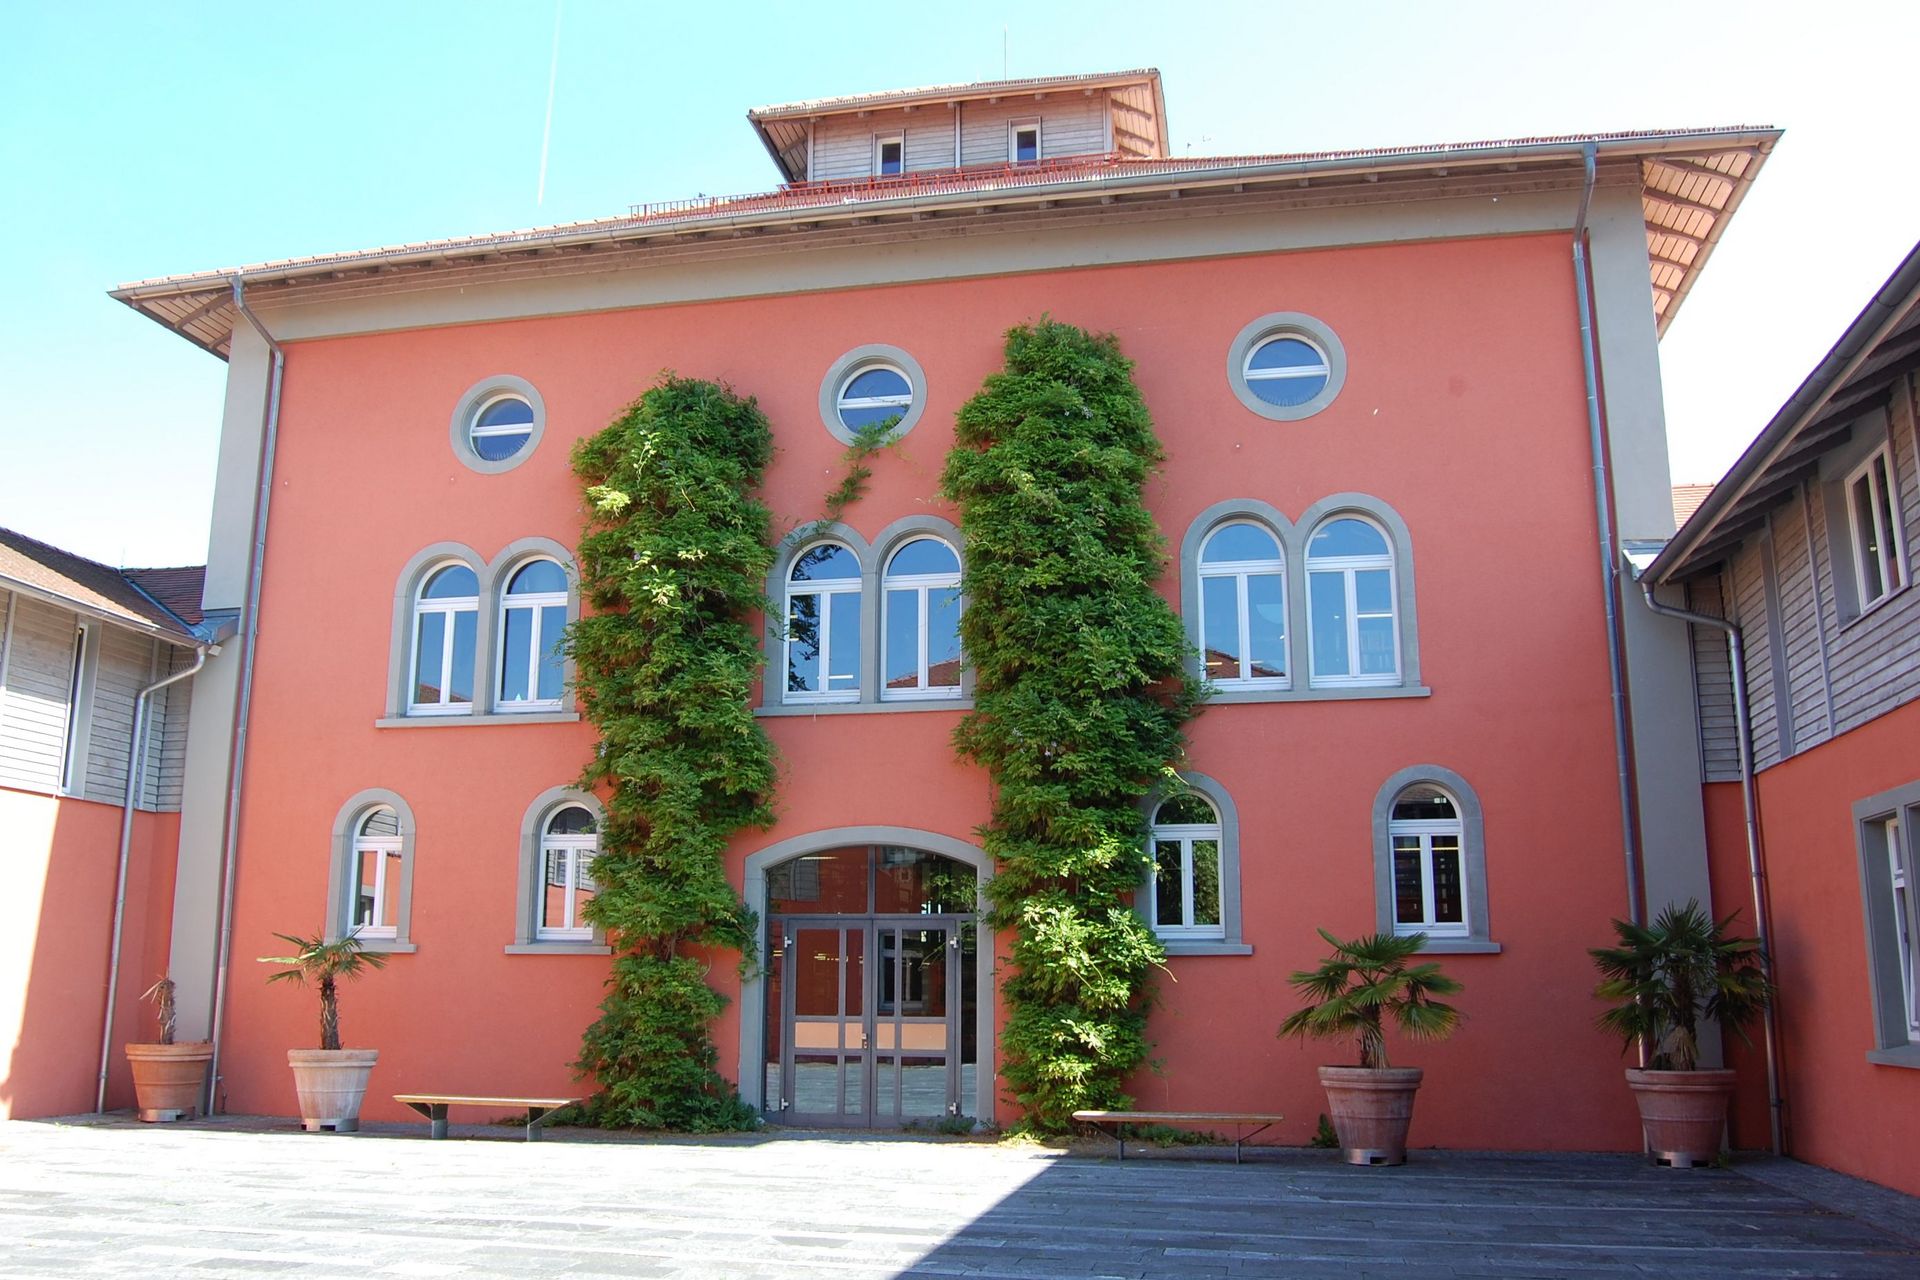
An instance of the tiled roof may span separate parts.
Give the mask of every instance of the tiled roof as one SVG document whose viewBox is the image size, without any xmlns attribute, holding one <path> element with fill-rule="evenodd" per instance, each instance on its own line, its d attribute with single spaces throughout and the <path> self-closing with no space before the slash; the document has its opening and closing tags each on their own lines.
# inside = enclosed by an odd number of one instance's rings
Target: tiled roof
<svg viewBox="0 0 1920 1280">
<path fill-rule="evenodd" d="M 1673 512 L 1676 528 L 1684 524 L 1705 500 L 1715 486 L 1711 484 L 1682 484 L 1673 486 L 1671 491 Z"/>
<path fill-rule="evenodd" d="M 202 621 L 202 600 L 205 576 L 205 565 L 150 568 L 130 568 L 122 571 L 125 577 L 169 611 L 187 623 L 196 625 Z"/>
<path fill-rule="evenodd" d="M 0 582 L 9 582 L 75 605 L 87 612 L 178 640 L 197 641 L 188 620 L 165 606 L 122 571 L 60 549 L 9 529 L 0 528 Z M 184 590 L 184 574 L 203 575 L 203 568 L 133 571 L 175 576 L 165 582 L 169 591 Z"/>
<path fill-rule="evenodd" d="M 1049 76 L 947 84 L 829 97 L 755 107 L 747 112 L 749 120 L 755 120 L 794 115 L 824 114 L 863 109 L 876 109 L 928 98 L 970 99 L 997 95 L 1006 96 L 1128 81 L 1156 80 L 1160 73 L 1151 67 L 1116 72 Z"/>
</svg>

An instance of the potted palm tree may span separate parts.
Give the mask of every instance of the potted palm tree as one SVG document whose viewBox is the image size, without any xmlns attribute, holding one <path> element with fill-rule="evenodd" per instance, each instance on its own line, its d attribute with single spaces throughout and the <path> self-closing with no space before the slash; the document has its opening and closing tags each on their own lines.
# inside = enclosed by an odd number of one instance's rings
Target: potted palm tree
<svg viewBox="0 0 1920 1280">
<path fill-rule="evenodd" d="M 1621 1036 L 1626 1050 L 1642 1045 L 1646 1067 L 1625 1070 L 1640 1111 L 1646 1142 L 1656 1160 L 1681 1169 L 1719 1157 L 1735 1075 L 1731 1070 L 1699 1068 L 1699 1023 L 1709 1018 L 1746 1039 L 1745 1028 L 1772 1000 L 1772 987 L 1765 970 L 1766 959 L 1756 939 L 1727 936 L 1734 914 L 1717 921 L 1692 899 L 1683 906 L 1668 905 L 1649 926 L 1613 919 L 1618 945 L 1589 951 L 1602 978 L 1594 994 L 1615 1004 L 1598 1017 L 1600 1026 Z"/>
<path fill-rule="evenodd" d="M 1383 932 L 1344 942 L 1322 928 L 1317 932 L 1334 950 L 1316 969 L 1295 972 L 1288 981 L 1308 1002 L 1280 1025 L 1280 1037 L 1352 1040 L 1358 1045 L 1358 1066 L 1321 1066 L 1318 1071 L 1345 1159 L 1352 1164 L 1404 1164 L 1414 1099 L 1423 1077 L 1423 1069 L 1391 1067 L 1384 1037 L 1388 1026 L 1415 1040 L 1440 1040 L 1452 1034 L 1463 1016 L 1459 1010 L 1435 997 L 1454 995 L 1464 988 L 1433 962 L 1413 963 L 1426 941 L 1426 934 L 1395 935 Z"/>
<path fill-rule="evenodd" d="M 141 996 L 155 1005 L 160 1030 L 158 1043 L 127 1043 L 124 1048 L 134 1083 L 138 1119 L 149 1122 L 169 1121 L 192 1117 L 200 1111 L 212 1046 L 210 1041 L 176 1043 L 175 983 L 164 975 Z"/>
<path fill-rule="evenodd" d="M 384 956 L 363 951 L 357 936 L 351 933 L 335 941 L 275 934 L 294 949 L 291 955 L 260 958 L 260 962 L 288 966 L 267 981 L 285 981 L 297 987 L 317 986 L 320 1002 L 320 1048 L 288 1050 L 288 1058 L 295 1080 L 303 1126 L 308 1132 L 329 1128 L 337 1132 L 356 1132 L 367 1084 L 379 1053 L 373 1049 L 342 1049 L 339 1032 L 338 983 L 359 977 L 366 969 L 384 968 Z"/>
</svg>

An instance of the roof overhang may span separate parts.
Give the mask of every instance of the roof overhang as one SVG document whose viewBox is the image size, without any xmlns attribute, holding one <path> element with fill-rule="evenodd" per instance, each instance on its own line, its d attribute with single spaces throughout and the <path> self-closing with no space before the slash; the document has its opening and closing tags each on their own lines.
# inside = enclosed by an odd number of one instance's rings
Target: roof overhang
<svg viewBox="0 0 1920 1280">
<path fill-rule="evenodd" d="M 1916 245 L 1839 339 L 1645 571 L 1656 584 L 1696 576 L 1718 564 L 1765 521 L 1771 508 L 1801 483 L 1817 473 L 1821 455 L 1844 441 L 1855 418 L 1884 399 L 1897 379 L 1920 367 L 1920 245 Z"/>
<path fill-rule="evenodd" d="M 294 259 L 126 284 L 110 295 L 223 359 L 238 315 L 232 298 L 236 281 L 268 298 L 432 286 L 435 277 L 466 284 L 489 274 L 559 268 L 652 246 L 698 240 L 745 245 L 780 233 L 804 238 L 861 226 L 896 225 L 909 235 L 913 223 L 958 215 L 1037 218 L 1105 215 L 1183 194 L 1234 202 L 1283 195 L 1355 203 L 1399 199 L 1412 190 L 1445 197 L 1577 182 L 1588 148 L 1595 150 L 1606 177 L 1639 183 L 1649 242 L 1650 283 L 1661 332 L 1669 324 L 1780 133 L 1767 127 L 1593 135 L 1295 155 L 1128 160 L 908 174 L 898 179 L 810 184 L 747 196 L 706 198 L 637 207 L 627 216 L 496 234 Z"/>
<path fill-rule="evenodd" d="M 0 572 L 0 590 L 21 595 L 77 613 L 106 624 L 182 647 L 206 648 L 215 643 L 186 624 L 164 624 L 129 614 L 64 591 L 56 590 Z"/>
</svg>

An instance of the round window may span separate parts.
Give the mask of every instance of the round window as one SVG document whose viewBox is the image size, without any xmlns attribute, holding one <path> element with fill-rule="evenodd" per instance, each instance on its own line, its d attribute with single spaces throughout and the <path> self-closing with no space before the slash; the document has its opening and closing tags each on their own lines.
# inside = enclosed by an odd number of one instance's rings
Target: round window
<svg viewBox="0 0 1920 1280">
<path fill-rule="evenodd" d="M 1275 313 L 1263 316 L 1244 327 L 1229 348 L 1227 373 L 1232 392 L 1246 408 L 1266 419 L 1281 421 L 1301 420 L 1325 409 L 1338 396 L 1346 375 L 1346 354 L 1338 337 L 1321 321 L 1301 313 Z"/>
<path fill-rule="evenodd" d="M 532 406 L 523 398 L 510 394 L 496 397 L 484 402 L 474 414 L 469 431 L 469 439 L 474 453 L 481 459 L 488 462 L 507 461 L 526 448 L 532 437 L 535 418 Z"/>
<path fill-rule="evenodd" d="M 829 367 L 819 389 L 819 413 L 828 432 L 843 444 L 853 445 L 859 432 L 890 424 L 889 440 L 906 437 L 923 414 L 928 397 L 926 377 L 918 362 L 906 351 L 889 345 L 871 344 L 848 351 Z"/>
<path fill-rule="evenodd" d="M 904 372 L 890 364 L 881 363 L 858 368 L 843 380 L 838 393 L 836 405 L 838 419 L 851 432 L 889 422 L 898 424 L 912 407 L 914 398 L 911 382 Z"/>
<path fill-rule="evenodd" d="M 1312 400 L 1324 390 L 1331 373 L 1326 357 L 1318 347 L 1301 337 L 1284 335 L 1270 338 L 1256 346 L 1247 359 L 1244 376 L 1251 393 L 1268 404 L 1284 407 L 1296 407 Z"/>
</svg>

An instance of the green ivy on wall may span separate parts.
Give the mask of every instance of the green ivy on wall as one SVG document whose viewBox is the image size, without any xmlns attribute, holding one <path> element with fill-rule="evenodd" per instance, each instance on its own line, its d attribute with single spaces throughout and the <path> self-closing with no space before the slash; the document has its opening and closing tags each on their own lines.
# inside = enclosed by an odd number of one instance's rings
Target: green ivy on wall
<svg viewBox="0 0 1920 1280">
<path fill-rule="evenodd" d="M 1170 777 L 1184 750 L 1183 726 L 1197 709 L 1200 686 L 1185 673 L 1187 643 L 1179 617 L 1153 589 L 1166 561 L 1163 539 L 1141 498 L 1142 485 L 1163 457 L 1151 420 L 1116 340 L 1043 318 L 1006 334 L 1005 364 L 961 410 L 941 489 L 959 508 L 968 551 L 962 637 L 975 678 L 975 707 L 955 733 L 956 748 L 989 770 L 997 791 L 984 845 L 998 867 L 989 889 L 994 926 L 1011 931 L 1013 971 L 1002 984 L 1011 1012 L 1001 1040 L 1005 1079 L 1036 1130 L 1064 1130 L 1074 1110 L 1128 1106 L 1120 1082 L 1147 1059 L 1146 1010 L 1163 949 L 1128 901 L 1148 873 L 1141 796 Z"/>
<path fill-rule="evenodd" d="M 733 832 L 772 825 L 774 750 L 751 712 L 751 686 L 762 661 L 753 615 L 764 607 L 764 580 L 772 561 L 769 512 L 753 495 L 772 454 L 771 428 L 756 404 L 712 383 L 669 376 L 573 452 L 573 469 L 583 485 L 590 513 L 579 551 L 582 594 L 590 609 L 568 632 L 581 704 L 600 741 L 582 782 L 608 795 L 587 918 L 603 929 L 617 956 L 599 1019 L 586 1031 L 577 1068 L 601 1085 L 588 1114 L 603 1126 L 711 1131 L 751 1126 L 755 1118 L 720 1072 L 709 1026 L 728 1003 L 705 980 L 713 951 L 731 948 L 753 962 L 756 922 L 725 875 L 724 852 Z"/>
</svg>

